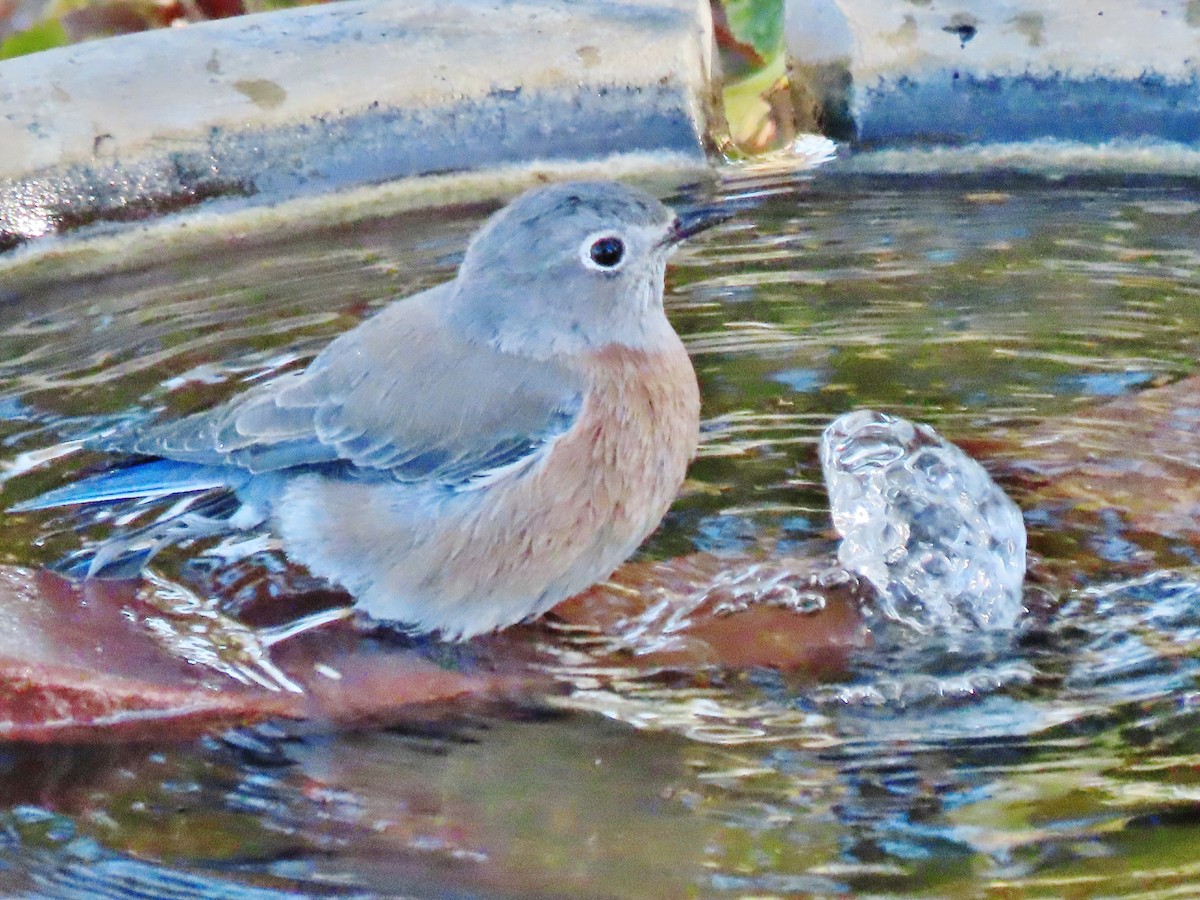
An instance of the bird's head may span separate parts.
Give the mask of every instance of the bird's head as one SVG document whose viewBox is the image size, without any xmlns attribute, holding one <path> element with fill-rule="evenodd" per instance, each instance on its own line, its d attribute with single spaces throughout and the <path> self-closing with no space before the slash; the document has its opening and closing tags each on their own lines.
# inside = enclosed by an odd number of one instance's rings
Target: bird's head
<svg viewBox="0 0 1200 900">
<path fill-rule="evenodd" d="M 539 188 L 522 195 L 491 217 L 470 242 L 456 282 L 455 312 L 475 335 L 508 351 L 537 356 L 579 352 L 615 343 L 649 349 L 671 334 L 662 307 L 665 259 L 681 240 L 726 217 L 708 209 L 677 215 L 646 192 L 615 182 L 567 182 Z"/>
</svg>

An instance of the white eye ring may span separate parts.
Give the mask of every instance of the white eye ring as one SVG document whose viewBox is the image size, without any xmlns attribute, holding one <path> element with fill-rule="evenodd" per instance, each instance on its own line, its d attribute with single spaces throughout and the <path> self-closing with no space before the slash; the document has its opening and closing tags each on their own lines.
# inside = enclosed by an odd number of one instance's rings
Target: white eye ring
<svg viewBox="0 0 1200 900">
<path fill-rule="evenodd" d="M 580 246 L 580 258 L 585 267 L 599 272 L 608 273 L 619 271 L 624 265 L 628 256 L 627 241 L 619 235 L 609 231 L 600 231 L 588 236 Z"/>
</svg>

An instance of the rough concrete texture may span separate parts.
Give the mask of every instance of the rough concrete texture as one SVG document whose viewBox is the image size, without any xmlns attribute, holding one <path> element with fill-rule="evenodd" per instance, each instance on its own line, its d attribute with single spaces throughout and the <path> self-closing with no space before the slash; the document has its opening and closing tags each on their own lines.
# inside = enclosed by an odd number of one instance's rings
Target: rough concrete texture
<svg viewBox="0 0 1200 900">
<path fill-rule="evenodd" d="M 88 222 L 139 218 L 217 198 L 237 197 L 268 201 L 432 173 L 471 171 L 548 160 L 575 161 L 660 153 L 702 161 L 710 114 L 711 21 L 706 0 L 519 0 L 501 4 L 475 0 L 356 0 L 132 35 L 22 57 L 0 64 L 0 248 Z"/>
<path fill-rule="evenodd" d="M 861 149 L 959 147 L 969 144 L 1034 141 L 1052 139 L 1093 145 L 1108 141 L 1155 142 L 1200 147 L 1200 4 L 1193 0 L 1121 0 L 1062 0 L 1053 4 L 1008 0 L 787 0 L 789 49 L 802 91 L 806 80 L 825 106 L 843 103 L 846 118 L 845 135 Z M 829 87 L 841 85 L 842 97 Z"/>
</svg>

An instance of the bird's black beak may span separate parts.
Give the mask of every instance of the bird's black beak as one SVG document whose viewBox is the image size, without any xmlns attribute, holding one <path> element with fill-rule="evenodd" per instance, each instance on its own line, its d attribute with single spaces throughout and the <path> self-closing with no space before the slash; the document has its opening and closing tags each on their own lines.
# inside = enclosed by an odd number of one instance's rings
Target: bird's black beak
<svg viewBox="0 0 1200 900">
<path fill-rule="evenodd" d="M 679 210 L 667 233 L 661 243 L 665 246 L 674 246 L 696 234 L 730 219 L 739 211 L 739 207 L 727 204 L 691 207 Z"/>
</svg>

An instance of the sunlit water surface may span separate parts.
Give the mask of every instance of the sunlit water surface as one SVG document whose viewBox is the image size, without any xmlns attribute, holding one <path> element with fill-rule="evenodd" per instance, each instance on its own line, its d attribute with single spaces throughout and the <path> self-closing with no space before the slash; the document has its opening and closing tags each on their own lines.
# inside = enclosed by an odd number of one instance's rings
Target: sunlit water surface
<svg viewBox="0 0 1200 900">
<path fill-rule="evenodd" d="M 0 891 L 7 895 L 216 897 L 339 896 L 494 897 L 871 896 L 1185 896 L 1200 893 L 1200 690 L 1200 569 L 1186 540 L 1135 543 L 1112 515 L 1070 520 L 1011 481 L 1030 528 L 1030 548 L 1068 577 L 1029 595 L 1039 610 L 1015 637 L 956 638 L 891 630 L 853 656 L 842 678 L 815 684 L 769 670 L 656 673 L 590 667 L 585 645 L 561 640 L 563 693 L 534 708 L 382 731 L 296 738 L 267 727 L 180 746 L 0 751 Z M 731 555 L 765 546 L 834 552 L 814 446 L 824 424 L 847 409 L 867 405 L 931 423 L 953 440 L 978 441 L 1084 415 L 1089 406 L 1193 373 L 1200 330 L 1200 194 L 1189 184 L 1131 187 L 971 182 L 863 183 L 831 179 L 730 187 L 768 191 L 762 207 L 681 251 L 668 277 L 669 312 L 693 354 L 704 396 L 705 442 L 686 491 L 643 554 L 663 558 L 700 550 Z M 107 428 L 200 409 L 305 358 L 387 299 L 448 279 L 483 208 L 323 232 L 282 246 L 240 247 L 103 279 L 5 284 L 0 349 L 0 421 L 7 505 L 51 486 L 94 457 L 76 452 L 48 462 L 38 451 Z M 79 546 L 80 535 L 51 513 L 5 523 L 0 548 L 6 562 L 49 565 Z M 1146 451 L 1098 429 L 1090 444 L 1117 457 Z M 187 554 L 171 553 L 159 568 L 187 580 Z"/>
</svg>

